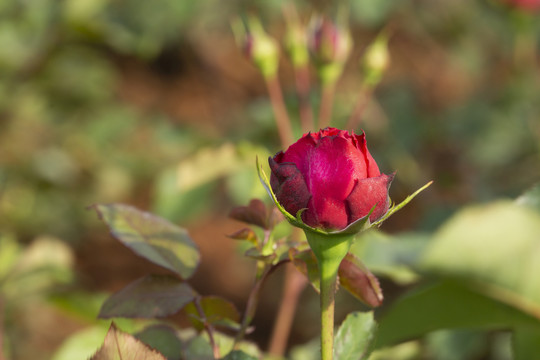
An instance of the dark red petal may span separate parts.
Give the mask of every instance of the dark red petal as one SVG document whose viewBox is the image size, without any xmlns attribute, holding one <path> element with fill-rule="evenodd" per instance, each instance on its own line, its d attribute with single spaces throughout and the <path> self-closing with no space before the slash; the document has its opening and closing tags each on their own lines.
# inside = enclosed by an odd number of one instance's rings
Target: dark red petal
<svg viewBox="0 0 540 360">
<path fill-rule="evenodd" d="M 307 188 L 306 184 L 302 175 L 294 163 L 285 163 L 279 164 L 273 159 L 269 157 L 269 162 L 271 170 L 272 171 L 270 181 L 272 189 L 278 201 L 291 215 L 296 216 L 297 212 L 302 209 L 307 207 L 309 201 L 311 196 Z"/>
<path fill-rule="evenodd" d="M 308 212 L 313 211 L 313 214 L 306 214 L 306 219 L 313 217 L 319 221 L 318 227 L 341 229 L 348 225 L 348 217 L 345 200 L 352 190 L 358 177 L 365 177 L 366 173 L 364 166 L 363 154 L 359 152 L 351 142 L 341 137 L 322 137 L 318 145 L 311 155 L 310 166 L 305 178 L 312 197 Z"/>
<path fill-rule="evenodd" d="M 356 141 L 357 147 L 364 155 L 364 160 L 366 164 L 367 170 L 367 177 L 377 177 L 381 175 L 379 168 L 375 161 L 368 150 L 367 146 L 367 142 L 365 138 L 365 132 L 360 135 L 353 134 Z"/>
<path fill-rule="evenodd" d="M 377 205 L 370 217 L 370 221 L 375 221 L 384 215 L 388 211 L 389 205 L 389 201 L 388 190 L 395 174 L 388 175 L 382 174 L 381 176 L 359 180 L 350 194 L 346 201 L 349 211 L 349 224 L 367 215 L 373 206 Z"/>
</svg>

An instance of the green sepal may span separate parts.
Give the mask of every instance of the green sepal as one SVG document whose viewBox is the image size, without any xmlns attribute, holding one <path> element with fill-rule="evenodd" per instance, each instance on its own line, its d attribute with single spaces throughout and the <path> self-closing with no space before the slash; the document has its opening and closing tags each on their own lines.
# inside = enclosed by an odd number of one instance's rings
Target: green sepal
<svg viewBox="0 0 540 360">
<path fill-rule="evenodd" d="M 371 226 L 379 226 L 392 215 L 398 211 L 406 205 L 415 197 L 421 192 L 430 186 L 433 182 L 434 181 L 430 181 L 427 183 L 412 194 L 410 195 L 398 205 L 392 205 L 389 209 L 381 218 L 374 222 Z"/>
</svg>

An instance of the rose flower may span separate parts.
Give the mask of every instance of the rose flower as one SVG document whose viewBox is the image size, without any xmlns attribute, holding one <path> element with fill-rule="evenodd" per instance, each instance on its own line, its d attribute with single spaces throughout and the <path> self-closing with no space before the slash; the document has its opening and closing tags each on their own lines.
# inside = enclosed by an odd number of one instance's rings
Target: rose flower
<svg viewBox="0 0 540 360">
<path fill-rule="evenodd" d="M 341 230 L 357 220 L 366 216 L 373 209 L 369 218 L 372 223 L 388 212 L 389 202 L 388 190 L 394 175 L 381 174 L 375 161 L 368 150 L 364 134 L 358 135 L 334 128 L 327 128 L 316 133 L 307 133 L 284 152 L 277 153 L 273 158 L 269 158 L 271 173 L 270 183 L 278 201 L 291 215 L 296 216 L 298 211 L 305 209 L 302 213 L 302 221 L 309 226 L 327 231 Z"/>
</svg>

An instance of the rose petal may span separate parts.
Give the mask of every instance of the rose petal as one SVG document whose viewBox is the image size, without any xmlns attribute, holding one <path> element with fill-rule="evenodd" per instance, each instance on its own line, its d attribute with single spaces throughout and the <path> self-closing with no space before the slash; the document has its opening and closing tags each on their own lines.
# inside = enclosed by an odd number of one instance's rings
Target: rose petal
<svg viewBox="0 0 540 360">
<path fill-rule="evenodd" d="M 291 215 L 296 216 L 296 213 L 300 210 L 307 207 L 309 201 L 311 196 L 307 188 L 304 178 L 294 163 L 285 163 L 279 164 L 271 158 L 269 158 L 269 162 L 272 173 L 271 174 L 271 185 L 272 189 L 275 194 L 278 201 Z"/>
<path fill-rule="evenodd" d="M 318 219 L 320 225 L 326 228 L 342 229 L 348 225 L 348 214 L 344 201 L 351 192 L 355 184 L 356 177 L 365 177 L 363 154 L 357 151 L 352 143 L 339 136 L 329 136 L 321 139 L 311 155 L 309 171 L 305 176 L 308 188 L 313 195 L 306 216 L 306 220 L 311 217 L 309 212 L 314 212 L 313 217 Z"/>
<path fill-rule="evenodd" d="M 360 135 L 353 134 L 356 141 L 356 145 L 358 149 L 364 154 L 364 160 L 366 164 L 367 169 L 367 173 L 366 177 L 375 177 L 380 176 L 380 171 L 375 161 L 368 150 L 367 146 L 367 142 L 365 138 L 365 132 Z"/>
<path fill-rule="evenodd" d="M 388 175 L 382 174 L 381 176 L 364 179 L 357 182 L 354 188 L 346 200 L 347 205 L 349 212 L 349 223 L 353 222 L 358 219 L 367 215 L 372 208 L 377 204 L 376 208 L 370 216 L 370 221 L 374 221 L 378 219 L 387 212 L 389 205 L 389 201 L 388 190 L 395 174 Z"/>
</svg>

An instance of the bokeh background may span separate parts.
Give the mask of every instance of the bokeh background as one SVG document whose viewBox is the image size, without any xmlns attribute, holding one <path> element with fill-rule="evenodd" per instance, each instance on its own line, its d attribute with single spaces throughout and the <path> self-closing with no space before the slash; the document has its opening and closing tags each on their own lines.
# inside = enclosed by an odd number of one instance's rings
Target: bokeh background
<svg viewBox="0 0 540 360">
<path fill-rule="evenodd" d="M 106 228 L 87 207 L 92 204 L 123 202 L 151 211 L 187 228 L 201 248 L 203 263 L 192 284 L 200 293 L 224 295 L 243 307 L 253 277 L 252 261 L 243 259 L 236 243 L 226 237 L 241 226 L 226 216 L 232 207 L 245 204 L 253 197 L 267 198 L 255 172 L 254 155 L 263 159 L 281 149 L 272 110 L 261 75 L 235 43 L 229 20 L 247 12 L 259 16 L 270 34 L 280 40 L 285 32 L 281 1 L 75 0 L 3 0 L 0 4 L 0 318 L 3 324 L 0 333 L 6 359 L 76 359 L 102 340 L 108 323 L 94 319 L 105 296 L 155 268 L 137 257 L 109 236 Z M 397 172 L 390 194 L 397 202 L 431 179 L 434 185 L 383 226 L 384 234 L 427 240 L 454 214 L 468 205 L 516 198 L 540 180 L 539 152 L 540 136 L 540 12 L 497 0 L 408 1 L 352 1 L 348 9 L 354 48 L 337 90 L 332 126 L 344 126 L 357 98 L 362 75 L 359 64 L 363 52 L 383 27 L 392 27 L 389 45 L 391 63 L 368 105 L 358 130 L 365 129 L 370 149 L 383 172 Z M 512 343 L 508 332 L 470 330 L 461 333 L 436 332 L 390 358 L 447 359 L 506 359 Z M 252 338 L 265 348 L 280 294 L 282 273 L 277 273 L 268 284 Z M 306 289 L 290 342 L 291 347 L 316 338 L 318 302 L 314 291 Z M 284 55 L 280 63 L 280 76 L 296 135 L 300 136 L 291 64 Z M 415 285 L 417 277 L 381 275 L 388 304 Z M 319 4 L 299 0 L 297 9 L 306 23 Z M 343 309 L 362 308 L 353 299 L 343 296 Z M 315 86 L 311 97 L 315 110 L 318 106 L 319 92 Z M 77 347 L 82 353 L 65 355 Z M 532 280 L 538 275 L 526 270 Z"/>
</svg>

